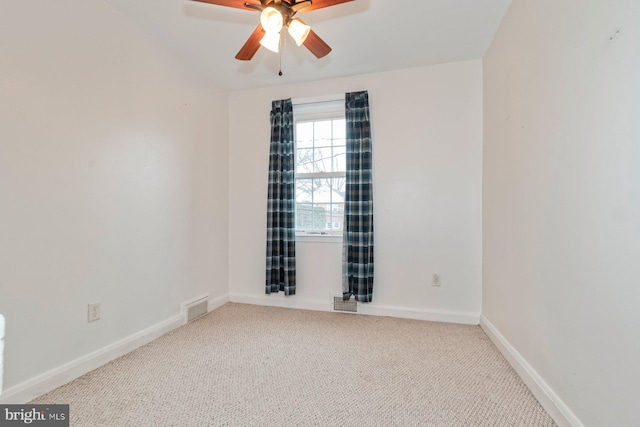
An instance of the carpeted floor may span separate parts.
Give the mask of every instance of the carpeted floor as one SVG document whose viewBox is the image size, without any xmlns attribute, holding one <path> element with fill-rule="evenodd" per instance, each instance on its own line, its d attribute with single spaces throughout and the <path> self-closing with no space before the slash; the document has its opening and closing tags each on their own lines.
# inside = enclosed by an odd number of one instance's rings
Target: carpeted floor
<svg viewBox="0 0 640 427">
<path fill-rule="evenodd" d="M 71 426 L 478 426 L 556 426 L 552 420 L 483 332 L 480 327 L 380 317 L 297 310 L 229 303 L 204 317 L 188 324 L 32 402 L 45 404 L 70 403 Z"/>
</svg>

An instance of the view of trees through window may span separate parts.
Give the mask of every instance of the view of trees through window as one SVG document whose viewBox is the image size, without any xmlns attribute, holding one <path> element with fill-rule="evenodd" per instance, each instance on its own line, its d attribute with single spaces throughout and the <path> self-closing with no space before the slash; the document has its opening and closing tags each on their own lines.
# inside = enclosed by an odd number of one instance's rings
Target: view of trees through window
<svg viewBox="0 0 640 427">
<path fill-rule="evenodd" d="M 346 164 L 345 118 L 333 119 L 310 121 L 301 121 L 296 124 L 295 132 L 296 140 L 296 230 L 301 231 L 338 231 L 343 229 Z"/>
</svg>

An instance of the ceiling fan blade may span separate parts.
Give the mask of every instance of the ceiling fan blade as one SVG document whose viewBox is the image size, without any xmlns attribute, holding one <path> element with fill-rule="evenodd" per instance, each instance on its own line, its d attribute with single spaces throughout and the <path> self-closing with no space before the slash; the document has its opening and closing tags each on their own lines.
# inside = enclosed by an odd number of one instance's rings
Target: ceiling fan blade
<svg viewBox="0 0 640 427">
<path fill-rule="evenodd" d="M 263 4 L 258 0 L 191 0 L 194 1 L 201 2 L 216 5 L 237 8 L 242 9 L 255 10 L 254 8 L 248 7 L 244 3 L 254 4 L 260 6 Z"/>
<path fill-rule="evenodd" d="M 251 35 L 240 50 L 235 57 L 236 59 L 246 61 L 251 60 L 260 47 L 260 41 L 265 33 L 265 32 L 261 25 L 258 26 Z"/>
<path fill-rule="evenodd" d="M 291 5 L 291 9 L 295 12 L 297 12 L 308 7 L 312 5 L 312 1 L 310 0 L 300 0 L 295 3 L 296 4 Z"/>
<path fill-rule="evenodd" d="M 318 58 L 322 58 L 331 52 L 331 47 L 324 42 L 312 29 L 309 33 L 303 44 L 310 51 Z"/>
<path fill-rule="evenodd" d="M 300 12 L 307 12 L 323 8 L 349 2 L 354 0 L 311 0 L 312 4 L 303 8 Z"/>
</svg>

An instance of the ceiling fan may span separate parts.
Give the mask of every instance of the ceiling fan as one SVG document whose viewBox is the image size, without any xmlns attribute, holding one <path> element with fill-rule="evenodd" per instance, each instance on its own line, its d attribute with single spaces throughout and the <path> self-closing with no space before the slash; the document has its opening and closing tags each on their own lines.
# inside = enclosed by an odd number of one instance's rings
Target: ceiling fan
<svg viewBox="0 0 640 427">
<path fill-rule="evenodd" d="M 285 27 L 298 46 L 303 45 L 318 58 L 324 57 L 331 51 L 331 47 L 326 44 L 312 29 L 301 20 L 293 17 L 299 12 L 306 12 L 340 4 L 354 0 L 191 0 L 211 4 L 261 12 L 260 23 L 234 58 L 247 61 L 253 57 L 261 45 L 270 50 L 277 53 L 279 49 L 281 28 Z"/>
</svg>

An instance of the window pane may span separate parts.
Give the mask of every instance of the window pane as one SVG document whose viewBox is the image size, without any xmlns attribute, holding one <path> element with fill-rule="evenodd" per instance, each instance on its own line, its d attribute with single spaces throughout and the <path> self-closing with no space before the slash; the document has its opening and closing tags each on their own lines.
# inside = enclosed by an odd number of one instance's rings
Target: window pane
<svg viewBox="0 0 640 427">
<path fill-rule="evenodd" d="M 332 137 L 332 123 L 331 119 L 326 121 L 320 121 L 314 122 L 314 138 L 316 147 L 321 146 L 330 146 Z"/>
<path fill-rule="evenodd" d="M 314 179 L 314 194 L 313 192 L 314 203 L 331 203 L 331 184 L 330 179 Z"/>
<path fill-rule="evenodd" d="M 331 158 L 332 154 L 332 148 L 321 148 L 314 150 L 314 172 L 331 172 L 332 162 Z"/>
<path fill-rule="evenodd" d="M 344 173 L 346 169 L 346 132 L 344 119 L 326 119 L 325 120 L 298 122 L 296 126 L 296 174 L 313 173 L 330 173 L 335 172 Z M 301 230 L 326 231 L 339 231 L 343 229 L 345 185 L 346 177 L 321 178 L 296 178 L 296 229 Z"/>
<path fill-rule="evenodd" d="M 345 192 L 346 178 L 343 177 L 339 178 L 331 178 L 332 184 L 332 203 L 344 203 Z"/>
<path fill-rule="evenodd" d="M 313 172 L 313 149 L 297 149 L 296 152 L 296 173 L 308 173 Z"/>
<path fill-rule="evenodd" d="M 297 179 L 296 182 L 296 196 L 295 194 L 296 203 L 312 203 L 312 193 L 313 179 Z"/>
<path fill-rule="evenodd" d="M 296 148 L 312 148 L 313 144 L 313 122 L 301 122 L 296 125 Z"/>
<path fill-rule="evenodd" d="M 346 171 L 346 147 L 333 147 L 333 172 L 342 171 Z"/>
<path fill-rule="evenodd" d="M 331 221 L 330 204 L 313 204 L 313 224 L 315 230 L 327 230 L 327 226 Z"/>
<path fill-rule="evenodd" d="M 345 119 L 339 119 L 333 121 L 333 140 L 340 139 L 344 140 L 346 137 L 346 124 Z"/>
<path fill-rule="evenodd" d="M 346 145 L 346 139 L 334 139 L 333 142 L 333 146 L 336 147 L 336 146 L 345 147 Z"/>
<path fill-rule="evenodd" d="M 313 206 L 310 204 L 296 204 L 296 228 L 299 229 L 305 230 L 313 228 Z"/>
<path fill-rule="evenodd" d="M 344 207 L 344 203 L 335 203 L 331 205 L 332 215 L 333 229 L 338 230 L 343 230 Z"/>
</svg>

